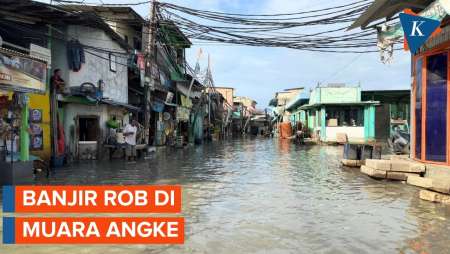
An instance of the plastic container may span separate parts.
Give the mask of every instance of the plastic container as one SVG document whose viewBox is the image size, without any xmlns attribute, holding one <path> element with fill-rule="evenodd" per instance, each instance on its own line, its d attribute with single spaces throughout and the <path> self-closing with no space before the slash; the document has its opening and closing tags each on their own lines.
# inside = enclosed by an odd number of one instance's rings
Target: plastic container
<svg viewBox="0 0 450 254">
<path fill-rule="evenodd" d="M 59 156 L 55 156 L 57 157 L 53 156 L 51 158 L 51 164 L 53 168 L 59 168 L 63 166 L 64 164 L 64 162 L 65 156 L 63 155 Z"/>
</svg>

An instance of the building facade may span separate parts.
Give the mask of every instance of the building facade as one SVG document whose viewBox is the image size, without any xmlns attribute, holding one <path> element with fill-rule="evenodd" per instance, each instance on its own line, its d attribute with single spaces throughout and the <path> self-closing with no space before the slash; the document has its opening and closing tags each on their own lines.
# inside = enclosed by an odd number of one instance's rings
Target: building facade
<svg viewBox="0 0 450 254">
<path fill-rule="evenodd" d="M 403 1 L 399 4 L 395 4 L 390 2 L 376 1 L 372 6 L 355 21 L 351 28 L 360 27 L 365 30 L 369 24 L 379 19 L 386 18 L 409 8 L 408 12 L 416 13 L 421 16 L 432 14 L 434 10 L 442 10 L 438 16 L 442 17 L 441 28 L 440 32 L 434 35 L 421 47 L 419 51 L 412 55 L 412 61 L 411 76 L 413 77 L 411 87 L 411 158 L 422 162 L 446 165 L 450 165 L 450 124 L 448 123 L 450 110 L 449 93 L 448 85 L 449 81 L 450 27 L 448 21 L 449 14 L 446 10 L 450 9 L 446 1 Z M 425 10 L 429 10 L 427 13 L 421 13 Z M 430 6 L 435 7 L 430 10 Z"/>
<path fill-rule="evenodd" d="M 339 134 L 345 134 L 350 142 L 365 142 L 375 140 L 375 106 L 379 103 L 375 101 L 361 101 L 361 87 L 356 87 L 342 86 L 338 87 L 330 86 L 319 86 L 311 90 L 310 98 L 308 104 L 302 106 L 298 109 L 305 112 L 304 115 L 306 118 L 306 125 L 312 136 L 323 142 L 336 142 Z"/>
</svg>

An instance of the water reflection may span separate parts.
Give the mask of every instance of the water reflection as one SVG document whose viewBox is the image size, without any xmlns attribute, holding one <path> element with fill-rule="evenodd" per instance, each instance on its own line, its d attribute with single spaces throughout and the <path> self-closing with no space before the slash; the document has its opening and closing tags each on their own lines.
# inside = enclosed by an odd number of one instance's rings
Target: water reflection
<svg viewBox="0 0 450 254">
<path fill-rule="evenodd" d="M 49 180 L 41 179 L 38 184 L 181 184 L 183 188 L 183 214 L 186 218 L 186 243 L 181 246 L 150 246 L 140 245 L 118 246 L 32 246 L 0 246 L 0 253 L 196 253 L 449 253 L 450 208 L 418 200 L 417 188 L 393 182 L 376 181 L 361 175 L 358 170 L 341 167 L 339 162 L 342 152 L 342 147 L 316 146 L 296 146 L 287 141 L 263 139 L 244 139 L 176 150 L 158 151 L 151 160 L 132 165 L 117 161 L 99 164 L 85 163 L 55 172 Z"/>
</svg>

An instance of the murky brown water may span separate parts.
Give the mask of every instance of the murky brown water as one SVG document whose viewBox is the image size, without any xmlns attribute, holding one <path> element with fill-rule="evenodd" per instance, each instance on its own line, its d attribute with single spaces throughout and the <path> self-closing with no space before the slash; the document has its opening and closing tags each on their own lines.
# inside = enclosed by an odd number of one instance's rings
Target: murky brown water
<svg viewBox="0 0 450 254">
<path fill-rule="evenodd" d="M 211 253 L 412 253 L 450 253 L 450 207 L 418 200 L 418 189 L 401 183 L 377 181 L 362 175 L 357 170 L 341 168 L 339 164 L 343 148 L 320 146 L 297 147 L 290 143 L 264 139 L 248 139 L 206 145 L 180 150 L 170 150 L 159 152 L 150 160 L 133 165 L 117 161 L 100 165 L 88 163 L 57 171 L 48 181 L 40 179 L 39 184 L 181 184 L 183 188 L 183 215 L 186 219 L 186 240 L 183 246 L 110 245 L 90 246 L 65 245 L 61 246 L 0 246 L 0 253 L 43 253 L 47 254 L 60 253 Z"/>
</svg>

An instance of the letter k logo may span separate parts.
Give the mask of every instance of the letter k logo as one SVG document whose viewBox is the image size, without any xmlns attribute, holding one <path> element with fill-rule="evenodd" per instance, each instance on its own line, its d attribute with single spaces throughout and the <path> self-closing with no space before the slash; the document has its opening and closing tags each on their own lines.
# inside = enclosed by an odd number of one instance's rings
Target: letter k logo
<svg viewBox="0 0 450 254">
<path fill-rule="evenodd" d="M 440 21 L 422 17 L 401 13 L 399 14 L 401 24 L 405 33 L 407 42 L 411 52 L 415 54 L 418 50 L 428 39 L 431 35 L 440 25 Z"/>
<path fill-rule="evenodd" d="M 424 21 L 413 21 L 412 31 L 410 35 L 411 36 L 424 36 L 421 30 L 420 31 L 420 26 L 424 24 L 426 22 Z"/>
</svg>

